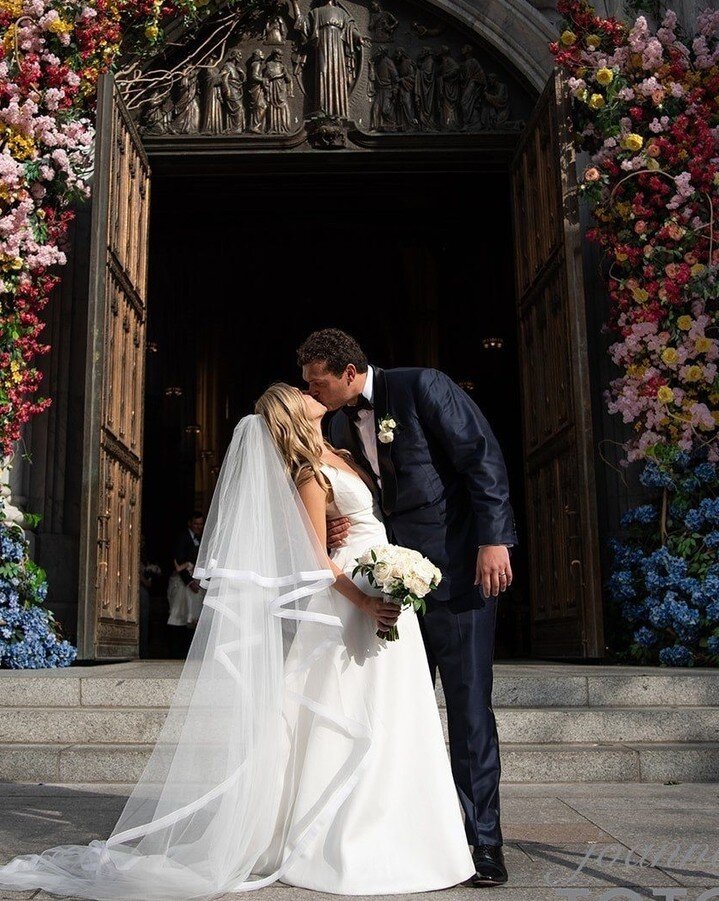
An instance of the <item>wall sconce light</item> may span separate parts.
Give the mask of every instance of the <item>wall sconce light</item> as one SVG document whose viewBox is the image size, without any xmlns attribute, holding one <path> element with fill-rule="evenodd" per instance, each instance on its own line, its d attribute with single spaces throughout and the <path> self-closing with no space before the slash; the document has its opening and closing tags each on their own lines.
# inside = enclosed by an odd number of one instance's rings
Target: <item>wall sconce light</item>
<svg viewBox="0 0 719 901">
<path fill-rule="evenodd" d="M 165 389 L 165 396 L 170 397 L 180 397 L 183 393 L 183 389 L 179 386 L 170 386 Z"/>
<path fill-rule="evenodd" d="M 504 346 L 504 338 L 497 336 L 489 336 L 482 339 L 482 345 L 484 350 L 501 350 Z"/>
<path fill-rule="evenodd" d="M 146 345 L 146 349 L 147 353 L 158 353 L 158 343 L 154 341 L 148 341 Z"/>
<path fill-rule="evenodd" d="M 191 435 L 199 435 L 201 432 L 201 427 L 198 423 L 194 423 L 186 426 L 184 430 L 186 434 Z"/>
<path fill-rule="evenodd" d="M 457 382 L 458 386 L 468 393 L 473 393 L 476 388 L 476 384 L 473 380 L 469 379 L 464 379 Z"/>
</svg>

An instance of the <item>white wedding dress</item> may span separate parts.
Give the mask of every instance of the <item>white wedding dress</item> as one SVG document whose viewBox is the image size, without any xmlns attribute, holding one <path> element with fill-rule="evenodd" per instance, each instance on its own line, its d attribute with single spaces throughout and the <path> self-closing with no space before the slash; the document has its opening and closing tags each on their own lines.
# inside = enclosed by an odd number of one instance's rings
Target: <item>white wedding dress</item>
<svg viewBox="0 0 719 901">
<path fill-rule="evenodd" d="M 399 640 L 389 643 L 377 638 L 372 620 L 331 587 L 334 580 L 299 495 L 261 416 L 251 415 L 239 421 L 221 468 L 194 569 L 206 593 L 190 649 L 158 741 L 110 836 L 84 845 L 62 845 L 17 857 L 0 868 L 0 891 L 37 889 L 100 901 L 188 901 L 256 890 L 277 882 L 340 894 L 383 894 L 419 892 L 453 886 L 474 874 L 416 613 L 404 610 L 398 621 Z M 331 514 L 348 516 L 351 528 L 345 545 L 334 553 L 335 562 L 351 575 L 357 556 L 388 539 L 367 486 L 354 474 L 326 466 L 335 493 Z"/>
<path fill-rule="evenodd" d="M 310 848 L 280 878 L 285 883 L 326 892 L 363 895 L 420 892 L 454 886 L 476 872 L 466 839 L 427 660 L 416 613 L 411 608 L 402 612 L 398 622 L 399 640 L 389 643 L 378 638 L 374 621 L 336 591 L 330 589 L 343 626 L 343 641 L 330 658 L 324 658 L 312 677 L 325 684 L 329 704 L 334 692 L 340 692 L 344 714 L 360 721 L 366 716 L 373 737 L 358 781 L 332 820 L 323 828 Z M 331 481 L 334 497 L 328 515 L 347 517 L 351 523 L 344 545 L 331 553 L 334 562 L 351 577 L 357 559 L 372 546 L 388 543 L 385 528 L 377 516 L 371 491 L 358 476 L 325 464 L 322 469 Z M 326 789 L 327 761 L 342 753 L 343 738 L 334 731 L 316 722 L 301 746 L 289 750 L 299 772 L 292 797 L 281 811 L 279 820 L 286 829 L 289 817 L 303 817 Z M 370 594 L 380 594 L 365 582 L 362 587 Z"/>
</svg>

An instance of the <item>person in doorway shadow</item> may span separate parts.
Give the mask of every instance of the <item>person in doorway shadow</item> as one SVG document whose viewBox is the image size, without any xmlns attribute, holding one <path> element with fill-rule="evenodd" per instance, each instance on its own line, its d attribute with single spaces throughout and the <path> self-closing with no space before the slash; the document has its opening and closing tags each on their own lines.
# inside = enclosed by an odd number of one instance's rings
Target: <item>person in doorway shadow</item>
<svg viewBox="0 0 719 901">
<path fill-rule="evenodd" d="M 186 526 L 178 536 L 175 543 L 173 558 L 173 571 L 169 578 L 167 595 L 169 606 L 168 628 L 170 648 L 173 656 L 185 656 L 191 642 L 193 631 L 199 617 L 205 592 L 198 581 L 192 577 L 204 526 L 204 514 L 197 509 L 188 518 Z"/>
</svg>

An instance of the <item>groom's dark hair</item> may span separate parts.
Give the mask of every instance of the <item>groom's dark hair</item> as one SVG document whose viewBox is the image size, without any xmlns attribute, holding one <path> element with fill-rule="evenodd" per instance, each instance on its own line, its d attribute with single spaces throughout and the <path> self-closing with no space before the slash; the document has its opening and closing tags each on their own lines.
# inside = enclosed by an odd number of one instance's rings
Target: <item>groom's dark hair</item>
<svg viewBox="0 0 719 901">
<path fill-rule="evenodd" d="M 312 333 L 299 348 L 297 353 L 298 363 L 300 367 L 316 362 L 324 362 L 329 372 L 336 376 L 341 375 L 349 364 L 353 364 L 359 373 L 365 373 L 368 368 L 368 360 L 363 350 L 354 338 L 341 330 L 334 328 L 327 328 Z"/>
</svg>

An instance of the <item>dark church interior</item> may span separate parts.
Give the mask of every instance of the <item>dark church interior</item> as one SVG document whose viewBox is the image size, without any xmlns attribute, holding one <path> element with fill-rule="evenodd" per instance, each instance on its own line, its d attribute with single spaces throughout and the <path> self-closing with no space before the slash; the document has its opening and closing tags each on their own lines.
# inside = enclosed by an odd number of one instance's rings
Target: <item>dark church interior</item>
<svg viewBox="0 0 719 901">
<path fill-rule="evenodd" d="M 373 363 L 387 367 L 420 365 L 441 368 L 466 389 L 488 419 L 504 450 L 520 541 L 511 556 L 515 582 L 500 606 L 496 656 L 521 657 L 528 652 L 528 602 L 525 558 L 520 406 L 508 179 L 504 175 L 477 172 L 455 163 L 431 166 L 425 154 L 421 163 L 368 172 L 361 162 L 352 168 L 336 164 L 330 153 L 315 171 L 254 171 L 225 176 L 153 178 L 151 215 L 144 454 L 143 527 L 145 560 L 160 565 L 164 576 L 153 580 L 148 656 L 168 656 L 164 625 L 167 618 L 166 579 L 171 569 L 173 544 L 193 509 L 207 510 L 218 468 L 237 420 L 252 410 L 253 402 L 273 380 L 302 385 L 295 350 L 309 331 L 326 326 L 341 327 L 359 339 Z"/>
</svg>

